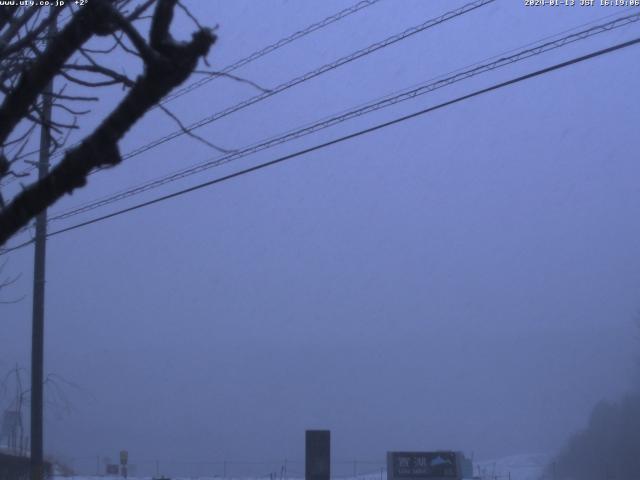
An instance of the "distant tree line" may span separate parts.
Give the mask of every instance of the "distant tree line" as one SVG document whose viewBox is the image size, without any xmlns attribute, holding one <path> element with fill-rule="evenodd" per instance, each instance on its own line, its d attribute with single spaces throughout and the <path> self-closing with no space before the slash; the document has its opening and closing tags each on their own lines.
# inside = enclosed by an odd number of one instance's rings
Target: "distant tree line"
<svg viewBox="0 0 640 480">
<path fill-rule="evenodd" d="M 548 472 L 549 476 L 555 475 L 556 479 L 595 480 L 628 480 L 640 477 L 640 394 L 629 394 L 617 403 L 601 402 L 593 409 L 587 428 L 571 437 L 564 449 L 558 454 Z"/>
<path fill-rule="evenodd" d="M 628 394 L 616 402 L 601 401 L 592 410 L 589 422 L 585 429 L 573 435 L 548 467 L 545 476 L 557 480 L 628 480 L 640 478 L 640 382 L 636 384 L 634 393 Z M 640 333 L 640 314 L 636 321 Z"/>
</svg>

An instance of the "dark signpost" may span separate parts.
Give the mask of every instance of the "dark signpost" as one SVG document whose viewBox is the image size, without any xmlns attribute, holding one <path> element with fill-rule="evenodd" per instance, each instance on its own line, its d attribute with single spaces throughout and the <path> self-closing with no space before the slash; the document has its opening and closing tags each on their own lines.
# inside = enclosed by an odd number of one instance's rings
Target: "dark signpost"
<svg viewBox="0 0 640 480">
<path fill-rule="evenodd" d="M 127 469 L 128 459 L 128 451 L 124 450 L 123 450 L 121 451 L 120 452 L 120 457 L 121 471 L 123 478 L 127 479 L 128 473 Z"/>
<path fill-rule="evenodd" d="M 330 430 L 307 430 L 305 437 L 305 480 L 330 480 Z"/>
<path fill-rule="evenodd" d="M 433 452 L 389 452 L 387 455 L 387 462 L 388 480 L 430 480 L 443 479 L 443 480 L 460 478 L 458 460 L 456 452 L 450 451 L 437 451 Z"/>
</svg>

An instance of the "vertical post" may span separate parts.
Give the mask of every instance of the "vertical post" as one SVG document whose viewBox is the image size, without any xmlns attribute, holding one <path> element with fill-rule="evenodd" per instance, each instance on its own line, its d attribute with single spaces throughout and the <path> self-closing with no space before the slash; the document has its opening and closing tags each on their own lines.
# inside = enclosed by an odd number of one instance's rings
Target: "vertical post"
<svg viewBox="0 0 640 480">
<path fill-rule="evenodd" d="M 223 462 L 223 478 L 226 478 L 227 476 L 227 463 L 225 459 Z"/>
<path fill-rule="evenodd" d="M 32 309 L 32 340 L 31 363 L 31 410 L 30 414 L 31 448 L 30 456 L 31 480 L 43 480 L 44 476 L 43 453 L 43 426 L 44 352 L 44 323 L 46 247 L 47 219 L 47 213 L 46 209 L 36 216 L 34 263 L 33 302 Z M 51 142 L 50 122 L 51 118 L 53 85 L 50 81 L 42 93 L 42 115 L 43 125 L 41 125 L 40 146 L 38 165 L 38 178 L 41 179 L 48 174 Z M 56 31 L 55 19 L 49 27 L 49 37 L 53 36 Z"/>
<path fill-rule="evenodd" d="M 330 480 L 331 476 L 331 472 L 330 463 L 331 459 L 330 450 L 330 430 L 307 430 L 305 433 L 305 480 Z"/>
<path fill-rule="evenodd" d="M 356 478 L 357 476 L 357 460 L 354 460 L 353 463 L 353 477 Z"/>
</svg>

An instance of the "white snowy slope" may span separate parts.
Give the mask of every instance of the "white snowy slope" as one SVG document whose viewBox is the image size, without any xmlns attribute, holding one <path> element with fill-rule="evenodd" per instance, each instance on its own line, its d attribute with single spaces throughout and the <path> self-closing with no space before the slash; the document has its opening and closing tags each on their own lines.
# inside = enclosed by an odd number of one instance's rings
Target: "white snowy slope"
<svg viewBox="0 0 640 480">
<path fill-rule="evenodd" d="M 549 455 L 543 454 L 520 454 L 493 460 L 486 460 L 474 462 L 474 475 L 485 480 L 542 480 L 544 476 L 544 470 L 550 459 Z M 172 477 L 172 480 L 265 480 L 265 477 L 256 478 L 252 477 L 241 478 L 203 477 L 196 479 L 192 477 Z M 54 477 L 53 480 L 94 480 L 100 479 L 105 480 L 111 479 L 116 480 L 121 477 L 72 476 L 74 477 Z M 381 477 L 379 473 L 348 478 L 341 477 L 340 480 L 377 480 Z M 151 480 L 151 477 L 129 477 L 129 480 Z M 299 478 L 287 477 L 287 480 L 304 480 Z M 387 478 L 385 473 L 383 478 Z"/>
<path fill-rule="evenodd" d="M 487 479 L 495 479 L 528 480 L 539 480 L 543 478 L 545 468 L 550 460 L 550 456 L 546 454 L 519 454 L 498 459 L 474 462 L 474 474 L 479 477 Z"/>
</svg>

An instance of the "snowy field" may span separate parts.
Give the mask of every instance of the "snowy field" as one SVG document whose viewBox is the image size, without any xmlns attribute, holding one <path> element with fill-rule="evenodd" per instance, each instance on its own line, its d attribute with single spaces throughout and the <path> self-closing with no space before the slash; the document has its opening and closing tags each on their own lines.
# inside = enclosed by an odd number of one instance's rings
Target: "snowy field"
<svg viewBox="0 0 640 480">
<path fill-rule="evenodd" d="M 501 480 L 507 479 L 516 480 L 542 480 L 544 477 L 544 471 L 546 466 L 550 460 L 550 456 L 543 454 L 523 454 L 503 458 L 498 460 L 491 460 L 474 462 L 474 471 L 475 475 L 484 479 Z"/>
<path fill-rule="evenodd" d="M 549 460 L 549 456 L 542 454 L 522 454 L 494 460 L 486 460 L 474 462 L 474 470 L 475 478 L 480 478 L 484 480 L 544 480 L 544 470 Z M 233 477 L 224 478 L 220 476 L 210 477 L 189 477 L 173 476 L 170 480 L 266 480 L 270 477 Z M 71 476 L 73 477 L 54 477 L 55 480 L 96 480 L 101 479 L 106 480 L 111 479 L 115 480 L 122 477 Z M 381 480 L 381 473 L 366 475 L 360 475 L 356 477 L 334 477 L 340 480 Z M 129 477 L 129 480 L 152 480 L 153 477 Z M 304 479 L 287 475 L 286 480 L 304 480 Z M 386 472 L 383 472 L 382 480 L 386 480 Z M 274 480 L 281 480 L 279 476 L 270 478 Z"/>
</svg>

